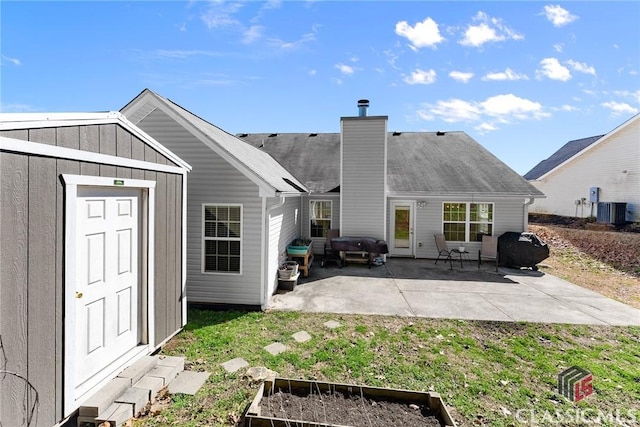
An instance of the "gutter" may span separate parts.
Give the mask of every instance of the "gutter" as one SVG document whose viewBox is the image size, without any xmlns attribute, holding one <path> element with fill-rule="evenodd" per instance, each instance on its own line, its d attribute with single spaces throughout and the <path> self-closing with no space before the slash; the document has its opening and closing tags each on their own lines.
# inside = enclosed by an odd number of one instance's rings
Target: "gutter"
<svg viewBox="0 0 640 427">
<path fill-rule="evenodd" d="M 261 293 L 260 298 L 262 311 L 266 310 L 268 301 L 267 291 L 269 282 L 268 272 L 269 274 L 269 260 L 267 260 L 269 240 L 269 222 L 270 212 L 283 206 L 286 201 L 286 195 L 282 193 L 278 192 L 280 198 L 279 202 L 273 205 L 269 206 L 266 205 L 266 197 L 262 197 L 263 211 L 264 212 L 262 248 L 261 249 L 262 269 L 263 273 L 262 274 Z"/>
<path fill-rule="evenodd" d="M 528 231 L 528 207 L 534 203 L 535 202 L 535 198 L 530 196 L 529 200 L 524 202 L 523 205 L 523 231 L 526 232 Z"/>
</svg>

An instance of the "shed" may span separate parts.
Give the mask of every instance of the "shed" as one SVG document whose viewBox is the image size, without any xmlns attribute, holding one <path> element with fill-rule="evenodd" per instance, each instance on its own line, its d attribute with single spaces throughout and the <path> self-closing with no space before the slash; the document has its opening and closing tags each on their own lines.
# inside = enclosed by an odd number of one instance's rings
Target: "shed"
<svg viewBox="0 0 640 427">
<path fill-rule="evenodd" d="M 187 176 L 189 165 L 117 112 L 97 113 L 0 114 L 0 367 L 5 373 L 0 378 L 0 424 L 5 425 L 52 426 L 73 414 L 83 401 L 130 364 L 154 352 L 186 324 L 186 277 L 185 224 Z"/>
</svg>

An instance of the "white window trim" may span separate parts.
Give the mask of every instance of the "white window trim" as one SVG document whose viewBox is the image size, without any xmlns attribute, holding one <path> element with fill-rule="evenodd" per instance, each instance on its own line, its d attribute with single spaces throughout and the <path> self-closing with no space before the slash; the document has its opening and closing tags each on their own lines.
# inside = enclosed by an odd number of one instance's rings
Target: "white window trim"
<svg viewBox="0 0 640 427">
<path fill-rule="evenodd" d="M 441 207 L 441 230 L 443 234 L 445 233 L 444 226 L 445 222 L 450 223 L 465 224 L 465 241 L 452 241 L 454 242 L 475 243 L 479 243 L 469 241 L 470 233 L 470 224 L 488 224 L 492 225 L 492 236 L 495 228 L 495 202 L 475 201 L 443 201 Z M 471 221 L 470 218 L 471 213 L 470 206 L 472 204 L 485 204 L 493 206 L 492 210 L 493 216 L 492 221 L 485 222 L 479 221 Z M 447 204 L 462 204 L 462 203 L 466 204 L 465 217 L 465 221 L 444 221 L 444 205 Z"/>
<path fill-rule="evenodd" d="M 330 219 L 329 217 L 330 225 L 329 229 L 331 229 L 334 223 L 333 214 L 333 200 L 327 199 L 314 199 L 309 201 L 309 211 L 308 220 L 309 234 L 309 238 L 313 239 L 317 239 L 324 240 L 327 238 L 323 237 L 311 237 L 311 222 L 313 218 L 314 220 L 313 213 L 312 204 L 320 202 L 328 202 L 330 205 Z M 328 218 L 322 218 L 322 220 L 326 220 Z"/>
<path fill-rule="evenodd" d="M 243 263 L 244 241 L 244 229 L 243 206 L 242 204 L 232 203 L 203 203 L 201 213 L 201 274 L 214 275 L 241 276 L 243 273 Z M 208 206 L 240 207 L 240 230 L 241 236 L 239 239 L 235 238 L 225 239 L 223 240 L 232 240 L 240 242 L 240 268 L 239 272 L 230 272 L 208 271 L 205 270 L 206 249 L 205 240 L 222 240 L 218 238 L 207 238 L 205 235 L 205 208 Z"/>
</svg>

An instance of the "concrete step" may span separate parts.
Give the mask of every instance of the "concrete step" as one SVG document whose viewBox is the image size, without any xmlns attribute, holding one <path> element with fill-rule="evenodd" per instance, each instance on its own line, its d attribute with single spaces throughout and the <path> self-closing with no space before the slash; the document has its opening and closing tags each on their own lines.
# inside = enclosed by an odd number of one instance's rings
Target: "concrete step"
<svg viewBox="0 0 640 427">
<path fill-rule="evenodd" d="M 96 427 L 103 423 L 107 423 L 112 427 L 120 427 L 129 419 L 139 414 L 147 404 L 155 397 L 159 390 L 170 383 L 178 374 L 184 370 L 184 359 L 180 357 L 162 356 L 146 356 L 124 370 L 115 378 L 80 407 L 77 425 L 79 427 Z"/>
</svg>

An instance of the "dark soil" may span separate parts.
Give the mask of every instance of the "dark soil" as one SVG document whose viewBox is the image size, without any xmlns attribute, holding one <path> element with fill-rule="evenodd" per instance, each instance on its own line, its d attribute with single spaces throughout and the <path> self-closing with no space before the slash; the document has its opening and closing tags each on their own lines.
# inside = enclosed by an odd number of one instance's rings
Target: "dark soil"
<svg viewBox="0 0 640 427">
<path fill-rule="evenodd" d="M 281 391 L 262 398 L 261 406 L 261 416 L 319 423 L 344 425 L 358 427 L 386 427 L 393 426 L 414 427 L 444 426 L 436 412 L 421 404 L 414 405 L 386 400 L 376 400 L 356 395 L 344 394 L 339 392 L 316 394 L 309 394 L 302 396 Z"/>
</svg>

